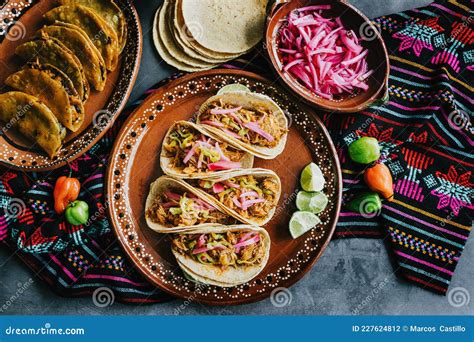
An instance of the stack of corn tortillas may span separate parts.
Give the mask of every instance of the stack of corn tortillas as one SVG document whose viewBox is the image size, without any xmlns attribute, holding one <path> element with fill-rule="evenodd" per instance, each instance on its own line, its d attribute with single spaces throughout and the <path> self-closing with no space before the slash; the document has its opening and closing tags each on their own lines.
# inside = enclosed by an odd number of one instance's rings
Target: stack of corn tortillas
<svg viewBox="0 0 474 342">
<path fill-rule="evenodd" d="M 251 50 L 263 37 L 265 24 L 267 0 L 165 0 L 163 4 L 158 10 L 155 16 L 153 36 L 156 48 L 164 61 L 180 70 L 191 72 L 210 69 L 229 60 L 233 59 Z"/>
</svg>

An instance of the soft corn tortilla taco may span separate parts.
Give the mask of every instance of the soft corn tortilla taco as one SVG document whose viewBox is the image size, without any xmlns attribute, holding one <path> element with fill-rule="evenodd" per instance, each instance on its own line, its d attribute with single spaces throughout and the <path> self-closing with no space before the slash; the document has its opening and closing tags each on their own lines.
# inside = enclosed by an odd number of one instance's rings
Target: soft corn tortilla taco
<svg viewBox="0 0 474 342">
<path fill-rule="evenodd" d="M 230 171 L 218 178 L 210 180 L 190 180 L 187 182 L 201 192 L 201 196 L 217 207 L 221 208 L 240 221 L 249 224 L 262 226 L 268 222 L 274 215 L 281 193 L 281 183 L 279 178 L 273 171 L 264 169 L 246 169 L 242 170 Z"/>
<path fill-rule="evenodd" d="M 82 101 L 85 102 L 89 95 L 89 86 L 83 70 L 82 65 L 76 56 L 58 40 L 54 38 L 43 37 L 24 43 L 16 48 L 15 53 L 28 62 L 37 62 L 41 64 L 50 64 L 64 72 L 69 77 L 73 84 Z"/>
<path fill-rule="evenodd" d="M 218 177 L 221 172 L 236 169 L 251 168 L 253 164 L 253 157 L 251 154 L 234 147 L 230 144 L 221 140 L 217 137 L 213 137 L 200 126 L 190 122 L 184 121 L 178 121 L 169 129 L 163 141 L 160 162 L 163 171 L 167 174 L 175 177 L 191 179 L 194 178 L 207 178 Z"/>
<path fill-rule="evenodd" d="M 125 16 L 119 6 L 112 0 L 59 0 L 60 5 L 82 5 L 91 9 L 108 23 L 114 30 L 117 36 L 120 49 L 121 52 L 126 44 L 127 36 L 127 28 Z"/>
<path fill-rule="evenodd" d="M 70 50 L 77 56 L 83 67 L 85 76 L 88 81 L 96 90 L 101 91 L 103 90 L 106 82 L 107 74 L 105 63 L 100 53 L 88 36 L 81 28 L 75 25 L 66 23 L 56 22 L 53 25 L 45 26 L 41 28 L 38 32 L 39 35 L 53 37 L 59 40 Z"/>
<path fill-rule="evenodd" d="M 6 79 L 5 84 L 12 88 L 37 97 L 42 102 L 50 109 L 62 125 L 74 132 L 78 130 L 82 124 L 84 119 L 84 109 L 82 103 L 69 78 L 63 72 L 51 65 L 43 65 L 36 63 L 28 63 L 23 69 L 11 75 Z"/>
<path fill-rule="evenodd" d="M 203 125 L 211 133 L 220 137 L 224 140 L 249 152 L 263 159 L 272 159 L 277 156 L 284 150 L 287 138 L 288 128 L 288 121 L 283 111 L 272 99 L 267 96 L 260 94 L 241 91 L 229 92 L 209 98 L 200 108 L 197 117 L 197 123 Z"/>
<path fill-rule="evenodd" d="M 224 226 L 203 227 L 172 235 L 172 251 L 183 271 L 200 283 L 225 287 L 230 287 L 245 283 L 257 276 L 264 268 L 268 260 L 270 251 L 270 237 L 264 229 L 258 227 L 242 225 L 224 227 Z"/>
<path fill-rule="evenodd" d="M 111 71 L 115 69 L 118 63 L 118 58 L 120 50 L 116 33 L 111 26 L 91 9 L 87 7 L 79 5 L 73 5 L 69 6 L 61 6 L 54 8 L 46 13 L 44 17 L 50 24 L 59 21 L 69 23 L 81 27 L 100 52 L 105 62 L 106 68 Z"/>
<path fill-rule="evenodd" d="M 201 198 L 199 193 L 185 182 L 181 180 L 166 176 L 162 176 L 152 183 L 150 187 L 150 191 L 146 200 L 145 209 L 146 222 L 151 229 L 157 232 L 166 233 L 181 231 L 203 225 L 220 225 L 235 224 L 237 220 L 223 210 L 210 203 L 205 199 Z"/>
<path fill-rule="evenodd" d="M 54 115 L 47 106 L 42 103 L 35 97 L 22 92 L 11 91 L 6 93 L 0 94 L 0 120 L 5 123 L 4 129 L 7 127 L 12 127 L 41 147 L 51 158 L 55 156 L 61 147 L 65 134 L 65 130 Z"/>
</svg>

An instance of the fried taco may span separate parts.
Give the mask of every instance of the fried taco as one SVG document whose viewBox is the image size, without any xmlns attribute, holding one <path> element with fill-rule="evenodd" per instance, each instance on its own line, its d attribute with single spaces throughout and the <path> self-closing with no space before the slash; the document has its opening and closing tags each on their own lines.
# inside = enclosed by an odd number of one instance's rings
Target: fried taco
<svg viewBox="0 0 474 342">
<path fill-rule="evenodd" d="M 241 222 L 260 226 L 266 224 L 274 215 L 281 193 L 281 183 L 279 178 L 273 171 L 264 169 L 244 169 L 242 170 L 230 171 L 215 179 L 203 179 L 189 180 L 188 183 L 203 193 L 201 197 L 207 199 L 209 202 L 227 212 Z"/>
<path fill-rule="evenodd" d="M 109 23 L 114 30 L 117 36 L 120 49 L 121 52 L 126 44 L 127 36 L 127 28 L 125 16 L 119 6 L 112 0 L 59 0 L 60 5 L 69 5 L 67 6 L 76 5 L 82 5 L 91 9 L 108 23 Z"/>
<path fill-rule="evenodd" d="M 209 99 L 200 107 L 196 122 L 205 126 L 206 130 L 220 137 L 224 140 L 249 152 L 263 159 L 272 159 L 279 155 L 284 149 L 286 142 L 288 130 L 288 124 L 287 119 L 282 109 L 270 98 L 264 95 L 240 91 L 236 91 L 213 96 Z"/>
<path fill-rule="evenodd" d="M 82 124 L 85 114 L 82 102 L 68 77 L 61 71 L 55 67 L 50 65 L 43 65 L 36 63 L 28 63 L 24 68 L 8 77 L 5 82 L 9 87 L 26 93 L 35 96 L 49 108 L 62 125 L 74 132 L 78 130 Z"/>
<path fill-rule="evenodd" d="M 151 184 L 145 207 L 145 215 L 148 226 L 154 231 L 162 233 L 167 233 L 185 230 L 195 226 L 219 224 L 224 225 L 235 224 L 237 220 L 224 211 L 210 203 L 205 199 L 201 198 L 199 193 L 185 182 L 181 180 L 166 176 L 162 176 Z"/>
<path fill-rule="evenodd" d="M 59 21 L 69 23 L 81 27 L 87 34 L 90 39 L 100 52 L 105 62 L 106 68 L 111 71 L 115 69 L 118 63 L 119 48 L 117 35 L 111 26 L 91 9 L 87 7 L 79 5 L 73 5 L 69 6 L 59 6 L 47 12 L 44 17 L 50 24 Z"/>
<path fill-rule="evenodd" d="M 74 53 L 82 64 L 87 81 L 98 91 L 102 91 L 105 85 L 107 74 L 105 63 L 100 52 L 87 35 L 81 28 L 75 25 L 66 23 L 56 22 L 53 25 L 45 26 L 41 28 L 38 32 L 39 35 L 45 37 L 53 37 L 59 40 L 70 50 Z"/>
<path fill-rule="evenodd" d="M 66 132 L 64 128 L 49 108 L 35 97 L 22 92 L 13 91 L 0 94 L 0 120 L 5 122 L 4 130 L 9 127 L 16 129 L 23 135 L 39 145 L 51 158 L 55 156 L 61 147 Z"/>
<path fill-rule="evenodd" d="M 44 65 L 49 64 L 61 70 L 69 77 L 73 84 L 82 101 L 85 102 L 89 95 L 89 86 L 84 73 L 81 63 L 75 55 L 57 39 L 44 37 L 32 40 L 21 45 L 16 48 L 15 53 L 28 62 L 37 62 Z"/>
<path fill-rule="evenodd" d="M 177 260 L 178 264 L 184 272 L 196 281 L 200 283 L 225 287 L 230 287 L 245 283 L 257 276 L 264 268 L 268 260 L 270 251 L 270 238 L 266 230 L 259 227 L 244 225 L 204 227 L 173 234 L 171 238 L 172 244 L 172 251 Z"/>
<path fill-rule="evenodd" d="M 234 147 L 230 144 L 219 139 L 220 138 L 213 137 L 200 126 L 190 122 L 184 121 L 178 121 L 169 129 L 164 139 L 160 159 L 160 163 L 163 170 L 166 174 L 180 178 L 207 178 L 218 177 L 223 170 L 229 170 L 245 168 L 251 168 L 253 164 L 253 157 L 251 154 Z"/>
</svg>

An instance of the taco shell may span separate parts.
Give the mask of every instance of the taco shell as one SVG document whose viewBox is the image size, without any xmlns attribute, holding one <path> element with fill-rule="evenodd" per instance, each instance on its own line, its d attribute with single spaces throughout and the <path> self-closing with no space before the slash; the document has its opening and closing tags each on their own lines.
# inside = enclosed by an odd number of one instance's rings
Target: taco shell
<svg viewBox="0 0 474 342">
<path fill-rule="evenodd" d="M 166 150 L 163 142 L 160 158 L 160 165 L 164 173 L 171 176 L 179 178 L 188 179 L 214 178 L 227 171 L 217 171 L 199 172 L 188 174 L 182 171 L 172 167 L 173 158 L 167 156 Z M 213 139 L 218 142 L 223 142 L 219 137 L 212 134 L 204 129 L 203 126 L 186 121 L 176 121 L 169 129 L 163 141 L 167 142 L 171 133 L 173 132 L 177 125 L 187 126 L 191 129 Z M 244 151 L 243 155 L 239 162 L 240 162 L 242 168 L 252 168 L 254 158 L 252 154 Z M 232 146 L 229 147 L 235 150 L 243 150 L 239 147 Z"/>
<path fill-rule="evenodd" d="M 113 71 L 117 66 L 120 49 L 119 48 L 117 35 L 111 26 L 91 9 L 87 7 L 79 5 L 74 5 L 70 6 L 60 6 L 53 9 L 46 13 L 44 17 L 50 24 L 59 21 L 69 23 L 81 27 L 87 34 L 90 39 L 101 53 L 108 70 Z"/>
<path fill-rule="evenodd" d="M 82 29 L 75 25 L 66 23 L 56 22 L 53 25 L 45 26 L 38 31 L 38 34 L 44 37 L 53 37 L 59 40 L 70 50 L 77 56 L 83 67 L 85 76 L 88 81 L 96 90 L 101 91 L 103 90 L 106 82 L 107 74 L 105 63 L 100 53 L 93 43 Z"/>
<path fill-rule="evenodd" d="M 61 70 L 69 77 L 73 84 L 82 101 L 85 102 L 89 95 L 89 87 L 82 68 L 82 65 L 75 55 L 58 40 L 54 38 L 49 38 L 43 37 L 27 42 L 17 47 L 15 53 L 28 62 L 37 62 L 41 64 L 49 64 Z"/>
<path fill-rule="evenodd" d="M 224 234 L 227 232 L 254 232 L 259 234 L 261 238 L 260 243 L 263 243 L 263 256 L 261 261 L 255 265 L 236 265 L 223 268 L 219 265 L 207 264 L 201 263 L 192 258 L 188 255 L 179 252 L 174 243 L 172 245 L 172 251 L 181 269 L 196 281 L 203 284 L 213 285 L 223 287 L 230 287 L 239 285 L 248 282 L 257 276 L 266 266 L 270 253 L 270 248 L 271 242 L 270 237 L 265 229 L 258 227 L 246 225 L 236 225 L 232 226 L 220 226 L 202 227 L 177 234 Z"/>
<path fill-rule="evenodd" d="M 223 140 L 255 155 L 263 159 L 273 159 L 283 152 L 286 144 L 288 125 L 288 121 L 282 109 L 269 97 L 265 95 L 240 91 L 228 92 L 213 96 L 203 103 L 199 109 L 196 120 L 197 123 L 202 125 L 212 136 L 218 136 Z M 202 117 L 212 104 L 219 101 L 236 106 L 240 106 L 244 109 L 253 110 L 258 107 L 263 108 L 274 116 L 275 120 L 278 124 L 285 132 L 276 146 L 272 147 L 259 146 L 244 142 L 222 131 L 220 128 L 201 123 Z"/>
<path fill-rule="evenodd" d="M 65 134 L 65 130 L 48 107 L 39 101 L 36 97 L 20 92 L 14 91 L 0 94 L 0 118 L 5 124 L 4 128 L 11 127 L 19 131 L 23 135 L 39 145 L 51 158 L 55 156 L 61 147 Z"/>
</svg>

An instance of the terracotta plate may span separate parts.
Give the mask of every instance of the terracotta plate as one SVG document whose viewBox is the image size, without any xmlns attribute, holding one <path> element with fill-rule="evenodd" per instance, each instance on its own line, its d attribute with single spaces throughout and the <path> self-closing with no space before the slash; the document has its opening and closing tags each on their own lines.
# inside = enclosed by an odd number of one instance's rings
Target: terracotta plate
<svg viewBox="0 0 474 342">
<path fill-rule="evenodd" d="M 191 74 L 176 80 L 152 94 L 145 101 L 130 117 L 118 136 L 112 153 L 107 176 L 107 189 L 109 201 L 109 213 L 119 240 L 133 262 L 149 281 L 165 291 L 175 296 L 213 305 L 225 305 L 252 302 L 268 297 L 274 288 L 290 286 L 303 276 L 318 259 L 328 243 L 334 230 L 341 203 L 341 174 L 335 150 L 328 133 L 315 113 L 265 79 L 253 73 L 233 70 L 214 70 Z M 265 227 L 269 231 L 272 241 L 270 258 L 266 267 L 259 276 L 247 284 L 225 289 L 213 286 L 198 287 L 185 279 L 172 256 L 168 237 L 154 232 L 147 227 L 144 216 L 144 206 L 150 183 L 162 174 L 159 163 L 159 157 L 162 141 L 167 130 L 175 120 L 189 120 L 200 104 L 219 90 L 222 86 L 231 83 L 240 83 L 257 92 L 269 95 L 285 110 L 289 118 L 290 130 L 286 148 L 278 158 L 267 161 L 256 158 L 254 166 L 272 169 L 280 176 L 282 183 L 282 195 L 274 217 Z M 298 239 L 293 241 L 288 230 L 288 223 L 292 212 L 296 210 L 294 203 L 301 169 L 313 160 L 321 166 L 327 182 L 325 191 L 330 200 L 327 209 L 321 214 L 322 224 Z"/>
<path fill-rule="evenodd" d="M 26 171 L 43 171 L 57 168 L 78 157 L 92 147 L 103 135 L 113 123 L 127 101 L 135 81 L 140 64 L 142 45 L 142 36 L 140 22 L 134 7 L 129 0 L 115 0 L 126 16 L 128 34 L 127 43 L 120 57 L 120 63 L 114 72 L 108 74 L 106 86 L 102 92 L 91 90 L 91 94 L 85 106 L 86 115 L 84 124 L 79 131 L 75 133 L 68 132 L 64 146 L 53 160 L 49 158 L 39 149 L 30 147 L 31 143 L 13 130 L 3 130 L 4 125 L 0 122 L 0 163 Z M 37 30 L 45 23 L 41 16 L 56 5 L 56 0 L 31 1 L 8 0 L 0 9 L 0 93 L 7 90 L 4 84 L 5 79 L 11 74 L 20 69 L 23 63 L 14 53 L 16 47 L 32 38 Z"/>
</svg>

